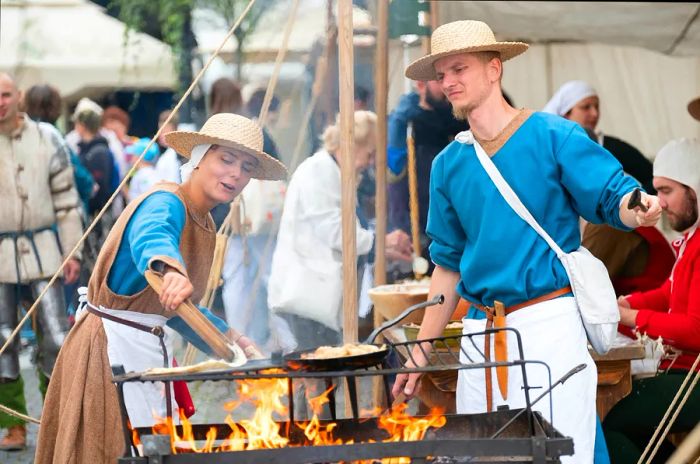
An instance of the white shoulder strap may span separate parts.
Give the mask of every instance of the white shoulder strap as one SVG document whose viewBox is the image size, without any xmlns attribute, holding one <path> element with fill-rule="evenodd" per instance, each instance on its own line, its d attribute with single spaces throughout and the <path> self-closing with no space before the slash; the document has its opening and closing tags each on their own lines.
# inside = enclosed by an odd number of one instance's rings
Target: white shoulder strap
<svg viewBox="0 0 700 464">
<path fill-rule="evenodd" d="M 461 138 L 468 143 L 473 140 L 473 144 L 479 161 L 503 197 L 512 209 L 540 235 L 548 244 L 560 259 L 565 254 L 544 229 L 539 224 L 524 205 L 516 194 L 505 180 L 493 162 L 472 134 L 466 135 Z"/>
</svg>

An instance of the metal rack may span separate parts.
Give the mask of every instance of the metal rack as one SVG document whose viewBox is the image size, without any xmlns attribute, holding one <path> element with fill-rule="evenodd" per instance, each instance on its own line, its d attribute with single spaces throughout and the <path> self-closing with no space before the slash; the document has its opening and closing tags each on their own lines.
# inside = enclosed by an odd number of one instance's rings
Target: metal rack
<svg viewBox="0 0 700 464">
<path fill-rule="evenodd" d="M 171 375 L 152 375 L 141 373 L 116 374 L 114 380 L 118 388 L 124 418 L 123 385 L 130 382 L 177 381 L 237 381 L 269 378 L 286 379 L 289 386 L 288 396 L 290 417 L 281 430 L 289 431 L 290 447 L 280 449 L 235 451 L 211 454 L 170 454 L 169 437 L 153 435 L 149 430 L 138 429 L 146 456 L 138 458 L 127 423 L 124 431 L 128 446 L 127 455 L 118 462 L 123 464 L 132 463 L 205 462 L 211 463 L 268 462 L 320 462 L 383 458 L 391 456 L 405 456 L 414 458 L 414 462 L 425 462 L 431 456 L 445 456 L 477 462 L 480 457 L 508 457 L 508 462 L 514 462 L 512 456 L 523 456 L 523 462 L 558 462 L 561 455 L 573 454 L 573 441 L 559 434 L 553 426 L 532 410 L 532 405 L 550 393 L 552 388 L 583 368 L 579 365 L 553 385 L 550 378 L 548 389 L 533 401 L 530 392 L 532 388 L 528 383 L 526 365 L 539 364 L 549 368 L 544 362 L 524 360 L 521 337 L 516 329 L 504 328 L 462 335 L 396 343 L 387 343 L 391 355 L 381 364 L 355 370 L 337 370 L 326 372 L 307 372 L 290 370 L 281 358 L 261 362 L 254 361 L 233 370 Z M 389 407 L 390 385 L 395 374 L 413 372 L 427 374 L 454 370 L 495 368 L 501 366 L 521 368 L 525 408 L 518 410 L 499 410 L 491 413 L 447 416 L 447 424 L 442 428 L 430 431 L 423 440 L 415 442 L 365 443 L 329 446 L 305 446 L 302 438 L 293 435 L 290 424 L 294 422 L 294 398 L 293 379 L 322 379 L 327 383 L 345 381 L 352 409 L 352 418 L 340 419 L 335 418 L 335 410 L 331 409 L 332 418 L 338 425 L 338 432 L 380 441 L 373 419 L 359 419 L 355 383 L 358 378 L 380 376 L 384 384 L 386 403 L 383 407 Z M 478 336 L 491 335 L 503 330 L 511 332 L 515 338 L 518 349 L 514 360 L 506 362 L 487 361 L 482 350 L 474 340 Z M 417 368 L 403 368 L 398 365 L 396 355 L 399 351 L 415 362 L 415 353 L 423 353 L 429 361 L 427 365 Z M 470 343 L 482 359 L 474 359 L 463 348 L 464 343 Z M 204 436 L 211 424 L 193 426 L 196 435 Z M 375 435 L 363 435 L 363 430 L 372 430 Z M 162 445 L 167 438 L 167 446 Z"/>
</svg>

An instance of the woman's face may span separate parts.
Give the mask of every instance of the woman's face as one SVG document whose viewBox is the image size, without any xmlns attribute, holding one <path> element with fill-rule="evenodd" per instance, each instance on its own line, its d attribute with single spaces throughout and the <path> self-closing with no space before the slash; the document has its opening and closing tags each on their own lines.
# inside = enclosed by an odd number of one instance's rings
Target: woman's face
<svg viewBox="0 0 700 464">
<path fill-rule="evenodd" d="M 374 145 L 363 146 L 359 146 L 355 145 L 355 166 L 357 174 L 359 174 L 366 170 L 374 161 L 375 147 Z"/>
<path fill-rule="evenodd" d="M 579 101 L 564 117 L 577 123 L 583 127 L 594 131 L 597 126 L 600 114 L 599 105 L 599 100 L 598 96 L 590 96 Z"/>
<path fill-rule="evenodd" d="M 214 206 L 221 203 L 228 203 L 236 197 L 250 181 L 252 173 L 259 163 L 258 159 L 251 155 L 232 148 L 213 145 L 201 160 L 192 178 L 202 190 L 205 196 Z"/>
</svg>

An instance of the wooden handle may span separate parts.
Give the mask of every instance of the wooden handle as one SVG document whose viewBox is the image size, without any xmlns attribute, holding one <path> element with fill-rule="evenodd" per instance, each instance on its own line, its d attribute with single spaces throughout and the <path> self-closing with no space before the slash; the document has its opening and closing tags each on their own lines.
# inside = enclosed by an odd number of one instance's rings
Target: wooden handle
<svg viewBox="0 0 700 464">
<path fill-rule="evenodd" d="M 407 165 L 409 193 L 409 201 L 410 221 L 413 250 L 414 256 L 421 256 L 420 231 L 418 192 L 417 167 L 416 168 L 415 146 L 412 134 L 407 139 L 407 149 L 408 161 Z"/>
<path fill-rule="evenodd" d="M 230 341 L 206 318 L 192 302 L 188 299 L 179 306 L 175 311 L 177 315 L 181 316 L 185 323 L 193 329 L 212 350 L 217 356 L 229 362 L 234 360 L 235 355 L 229 346 Z M 148 269 L 145 273 L 145 278 L 159 296 L 162 292 L 163 280 L 161 275 Z"/>
</svg>

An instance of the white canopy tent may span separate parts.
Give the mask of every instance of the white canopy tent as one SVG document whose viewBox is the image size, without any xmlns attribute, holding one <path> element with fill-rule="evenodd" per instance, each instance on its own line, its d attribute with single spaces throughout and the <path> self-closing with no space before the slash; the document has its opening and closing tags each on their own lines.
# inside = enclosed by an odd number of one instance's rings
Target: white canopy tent
<svg viewBox="0 0 700 464">
<path fill-rule="evenodd" d="M 700 137 L 700 126 L 686 111 L 686 104 L 700 93 L 700 3 L 549 2 L 438 2 L 438 24 L 463 19 L 481 20 L 489 24 L 500 40 L 522 40 L 532 44 L 528 52 L 506 63 L 503 85 L 517 106 L 541 109 L 558 87 L 568 80 L 580 79 L 590 82 L 597 90 L 601 98 L 601 118 L 598 129 L 632 143 L 649 158 L 653 158 L 660 147 L 673 137 Z M 403 91 L 403 61 L 390 58 L 392 82 L 390 97 L 390 109 Z M 420 46 L 409 49 L 409 59 L 421 56 Z M 402 46 L 398 41 L 391 46 L 394 57 L 402 53 Z"/>
<path fill-rule="evenodd" d="M 172 89 L 176 82 L 172 53 L 169 46 L 145 34 L 132 32 L 127 35 L 125 25 L 104 13 L 100 7 L 86 0 L 8 0 L 2 2 L 0 13 L 0 70 L 14 74 L 21 89 L 39 83 L 54 84 L 65 98 L 100 89 Z"/>
</svg>

